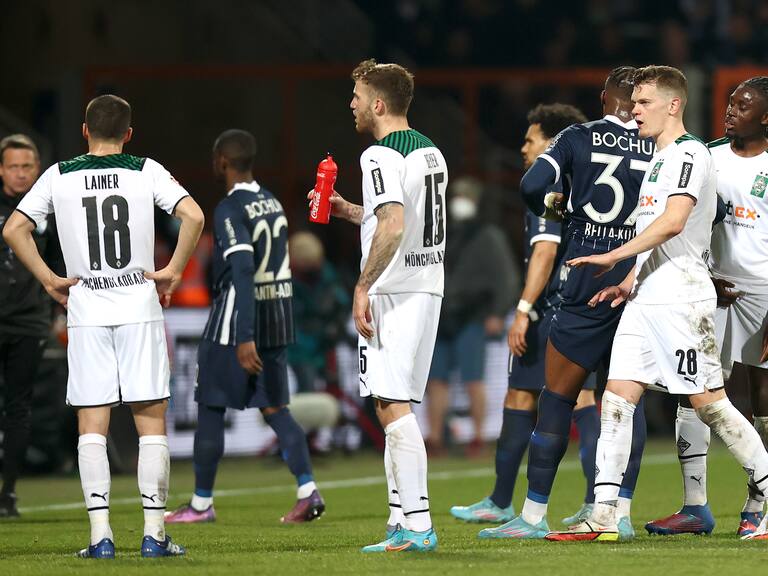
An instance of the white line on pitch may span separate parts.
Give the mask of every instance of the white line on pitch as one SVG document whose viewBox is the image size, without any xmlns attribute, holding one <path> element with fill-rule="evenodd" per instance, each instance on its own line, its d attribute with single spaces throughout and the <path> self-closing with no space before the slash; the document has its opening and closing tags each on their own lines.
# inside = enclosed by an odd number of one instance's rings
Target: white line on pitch
<svg viewBox="0 0 768 576">
<path fill-rule="evenodd" d="M 288 492 L 295 492 L 295 486 L 288 484 L 282 485 L 237 489 L 215 490 L 216 499 L 230 497 Z M 429 474 L 429 481 L 440 481 L 495 476 L 494 468 L 485 467 L 464 470 L 433 472 Z M 386 484 L 385 475 L 381 475 L 330 481 L 318 482 L 318 487 L 323 490 L 366 486 L 382 484 Z M 32 513 L 52 511 L 71 510 L 84 508 L 84 502 L 74 502 L 39 506 L 23 507 L 19 509 L 21 513 Z M 643 466 L 661 465 L 674 463 L 678 461 L 676 456 L 672 454 L 657 454 L 644 457 L 642 461 Z M 138 503 L 139 497 L 111 499 L 110 505 L 125 505 Z M 565 461 L 559 466 L 559 470 L 576 470 L 582 468 L 579 461 Z M 526 466 L 520 466 L 519 476 L 526 474 Z M 169 495 L 169 500 L 181 498 L 179 494 Z"/>
</svg>

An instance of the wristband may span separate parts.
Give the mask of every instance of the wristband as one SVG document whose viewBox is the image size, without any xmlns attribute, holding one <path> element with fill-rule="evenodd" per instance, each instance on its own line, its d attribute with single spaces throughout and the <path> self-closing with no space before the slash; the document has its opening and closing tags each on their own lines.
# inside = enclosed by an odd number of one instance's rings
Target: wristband
<svg viewBox="0 0 768 576">
<path fill-rule="evenodd" d="M 525 314 L 529 314 L 531 312 L 532 308 L 533 307 L 531 303 L 523 299 L 519 300 L 516 310 L 520 312 Z"/>
</svg>

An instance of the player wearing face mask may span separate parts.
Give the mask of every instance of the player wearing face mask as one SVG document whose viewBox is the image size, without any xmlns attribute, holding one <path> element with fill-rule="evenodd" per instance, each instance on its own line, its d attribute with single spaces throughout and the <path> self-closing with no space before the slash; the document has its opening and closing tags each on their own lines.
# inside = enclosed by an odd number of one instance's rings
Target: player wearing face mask
<svg viewBox="0 0 768 576">
<path fill-rule="evenodd" d="M 486 338 L 503 335 L 505 316 L 519 287 L 519 274 L 503 233 L 477 216 L 483 185 L 475 178 L 465 177 L 456 180 L 449 188 L 448 225 L 445 266 L 445 293 L 428 385 L 429 436 L 427 440 L 427 449 L 439 455 L 444 449 L 443 430 L 450 403 L 448 383 L 452 371 L 457 368 L 462 383 L 467 387 L 475 436 L 466 449 L 469 456 L 479 455 L 482 450 L 482 436 L 485 414 L 484 366 Z"/>
</svg>

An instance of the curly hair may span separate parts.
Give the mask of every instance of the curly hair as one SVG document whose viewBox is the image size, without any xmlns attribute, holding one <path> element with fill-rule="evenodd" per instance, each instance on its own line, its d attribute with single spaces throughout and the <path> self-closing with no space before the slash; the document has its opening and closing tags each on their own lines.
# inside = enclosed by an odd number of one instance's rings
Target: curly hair
<svg viewBox="0 0 768 576">
<path fill-rule="evenodd" d="M 529 124 L 538 124 L 543 134 L 547 139 L 552 138 L 569 126 L 574 124 L 587 122 L 587 118 L 582 111 L 572 105 L 557 103 L 552 104 L 539 104 L 528 113 L 527 118 Z"/>
<path fill-rule="evenodd" d="M 390 113 L 397 116 L 405 116 L 412 100 L 414 89 L 414 76 L 405 68 L 395 63 L 377 63 L 375 59 L 369 59 L 359 63 L 350 75 L 355 82 L 361 81 L 370 86 L 386 104 Z"/>
</svg>

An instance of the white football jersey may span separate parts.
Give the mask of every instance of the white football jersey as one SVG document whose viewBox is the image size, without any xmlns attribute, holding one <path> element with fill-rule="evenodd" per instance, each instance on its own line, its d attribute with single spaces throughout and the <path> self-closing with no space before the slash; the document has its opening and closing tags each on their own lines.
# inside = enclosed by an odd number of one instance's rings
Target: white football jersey
<svg viewBox="0 0 768 576">
<path fill-rule="evenodd" d="M 716 173 L 711 155 L 705 144 L 687 133 L 655 154 L 644 177 L 640 192 L 636 230 L 638 236 L 664 212 L 668 198 L 675 195 L 687 195 L 694 199 L 695 205 L 683 229 L 679 234 L 656 247 L 637 256 L 634 298 L 640 304 L 659 304 L 694 302 L 716 297 L 706 262 L 710 244 L 712 223 L 716 212 Z"/>
<path fill-rule="evenodd" d="M 442 296 L 444 288 L 444 271 L 443 266 L 446 235 L 446 207 L 445 193 L 448 182 L 448 173 L 444 157 L 430 140 L 415 130 L 406 130 L 392 133 L 365 150 L 360 159 L 362 175 L 363 204 L 364 212 L 361 224 L 362 272 L 366 264 L 377 223 L 375 212 L 382 205 L 394 202 L 404 206 L 404 230 L 401 243 L 391 262 L 370 289 L 369 294 L 382 294 L 424 292 Z"/>
<path fill-rule="evenodd" d="M 711 252 L 709 261 L 712 273 L 716 276 L 731 280 L 739 287 L 743 286 L 760 293 L 768 293 L 768 200 L 766 196 L 768 181 L 768 151 L 747 159 L 734 153 L 727 138 L 722 138 L 709 144 L 717 172 L 717 192 L 726 204 L 727 211 L 723 222 L 715 227 L 712 234 Z"/>
<path fill-rule="evenodd" d="M 162 320 L 162 310 L 153 280 L 144 279 L 143 272 L 154 271 L 154 205 L 171 214 L 178 202 L 189 193 L 156 161 L 125 154 L 104 156 L 84 155 L 50 166 L 16 208 L 35 223 L 42 221 L 49 213 L 55 212 L 59 237 L 68 277 L 78 277 L 81 281 L 70 289 L 68 304 L 68 326 L 108 326 Z"/>
</svg>

